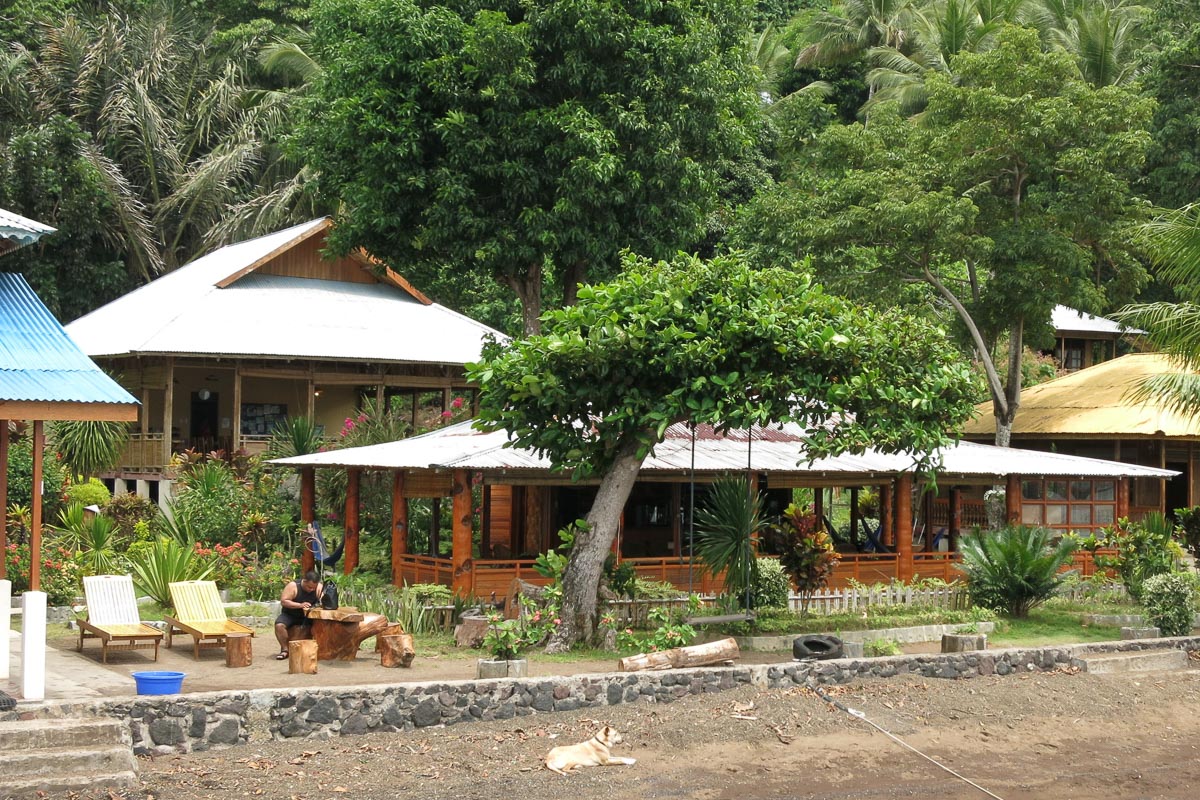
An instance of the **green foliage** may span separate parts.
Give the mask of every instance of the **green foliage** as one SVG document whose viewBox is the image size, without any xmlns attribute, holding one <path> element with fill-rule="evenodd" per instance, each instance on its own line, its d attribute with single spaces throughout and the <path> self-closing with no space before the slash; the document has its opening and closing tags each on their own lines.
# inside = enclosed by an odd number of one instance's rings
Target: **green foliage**
<svg viewBox="0 0 1200 800">
<path fill-rule="evenodd" d="M 1175 509 L 1174 514 L 1178 526 L 1177 531 L 1182 536 L 1184 544 L 1193 555 L 1200 557 L 1200 505 L 1187 508 Z"/>
<path fill-rule="evenodd" d="M 71 549 L 46 542 L 42 548 L 41 579 L 40 590 L 46 592 L 48 604 L 54 606 L 69 606 L 82 592 L 81 580 L 84 573 L 82 566 Z M 5 559 L 7 579 L 12 582 L 12 591 L 15 596 L 29 590 L 31 555 L 28 543 L 9 542 L 6 551 L 1 554 Z"/>
<path fill-rule="evenodd" d="M 874 639 L 863 642 L 864 657 L 873 657 L 894 656 L 903 654 L 903 649 L 897 640 L 884 638 L 886 639 Z"/>
<path fill-rule="evenodd" d="M 756 559 L 752 540 L 764 526 L 761 494 L 751 491 L 748 480 L 744 476 L 731 477 L 725 476 L 711 486 L 706 505 L 696 510 L 696 556 L 705 571 L 715 577 L 723 575 L 725 594 L 737 600 L 752 603 L 754 598 L 749 594 L 759 579 L 759 563 Z"/>
<path fill-rule="evenodd" d="M 636 577 L 633 584 L 633 597 L 639 599 L 662 600 L 679 598 L 682 593 L 679 588 L 669 581 L 655 581 Z"/>
<path fill-rule="evenodd" d="M 84 483 L 73 483 L 67 486 L 64 493 L 64 502 L 71 504 L 77 504 L 83 507 L 95 505 L 105 508 L 112 499 L 112 495 L 105 485 L 96 478 L 90 478 Z"/>
<path fill-rule="evenodd" d="M 118 531 L 115 521 L 102 514 L 97 514 L 88 519 L 83 505 L 78 502 L 72 502 L 60 510 L 58 524 L 50 526 L 55 544 L 75 554 L 77 560 L 86 575 L 111 574 L 122 571 L 122 560 L 118 555 Z"/>
<path fill-rule="evenodd" d="M 882 302 L 954 308 L 962 343 L 988 359 L 987 381 L 998 419 L 1010 421 L 1018 406 L 1021 364 L 1009 361 L 1009 375 L 996 368 L 995 346 L 1006 335 L 1014 352 L 1023 352 L 1026 331 L 1034 338 L 1047 329 L 1055 303 L 1087 308 L 1115 305 L 1132 298 L 1147 277 L 1128 234 L 1128 226 L 1141 220 L 1146 210 L 1131 188 L 1149 140 L 1146 127 L 1153 104 L 1128 87 L 1093 88 L 1081 79 L 1071 56 L 1061 51 L 1042 52 L 1036 32 L 1006 26 L 992 49 L 978 53 L 962 52 L 950 59 L 951 75 L 932 74 L 924 79 L 929 102 L 919 119 L 906 119 L 886 102 L 872 109 L 869 125 L 830 126 L 820 133 L 774 192 L 766 192 L 745 208 L 732 239 L 771 264 L 809 254 L 832 291 Z"/>
<path fill-rule="evenodd" d="M 633 564 L 627 561 L 616 563 L 615 555 L 611 554 L 605 561 L 604 575 L 610 589 L 618 597 L 624 597 L 632 599 L 636 596 L 638 580 L 636 570 Z"/>
<path fill-rule="evenodd" d="M 1193 20 L 1191 29 L 1169 38 L 1155 57 L 1145 78 L 1148 93 L 1158 104 L 1150 127 L 1152 138 L 1145 171 L 1147 192 L 1152 201 L 1165 208 L 1178 208 L 1200 199 L 1200 138 L 1196 135 L 1200 127 L 1200 88 L 1195 77 L 1195 66 L 1200 58 L 1200 21 Z"/>
<path fill-rule="evenodd" d="M 1151 624 L 1158 628 L 1163 636 L 1185 636 L 1191 634 L 1195 614 L 1197 610 L 1197 584 L 1194 575 L 1178 573 L 1162 573 L 1146 579 L 1142 587 L 1142 601 Z"/>
<path fill-rule="evenodd" d="M 753 603 L 756 608 L 773 607 L 787 608 L 792 590 L 791 578 L 779 560 L 775 558 L 757 558 L 758 574 L 752 591 L 753 597 Z"/>
<path fill-rule="evenodd" d="M 533 568 L 538 574 L 555 582 L 559 581 L 566 566 L 570 550 L 579 531 L 587 530 L 588 526 L 586 520 L 576 520 L 558 533 L 561 544 L 558 548 L 549 550 L 538 555 L 534 561 Z"/>
<path fill-rule="evenodd" d="M 1114 526 L 1103 530 L 1098 538 L 1099 547 L 1115 548 L 1116 552 L 1113 556 L 1097 554 L 1095 560 L 1098 567 L 1116 570 L 1131 597 L 1139 603 L 1143 602 L 1143 587 L 1148 578 L 1174 571 L 1178 558 L 1181 553 L 1178 543 L 1174 541 L 1175 528 L 1173 524 L 1159 512 L 1150 512 L 1139 522 L 1132 522 L 1126 518 L 1119 519 Z"/>
<path fill-rule="evenodd" d="M 8 484 L 7 499 L 10 505 L 25 508 L 31 507 L 32 498 L 32 436 L 26 435 L 12 441 L 8 451 Z M 53 519 L 59 510 L 64 489 L 69 479 L 68 473 L 50 451 L 45 451 L 49 458 L 43 457 L 43 519 Z"/>
<path fill-rule="evenodd" d="M 243 486 L 226 463 L 218 459 L 206 459 L 179 471 L 175 496 L 171 503 L 171 513 L 178 526 L 185 526 L 190 529 L 194 541 L 230 544 L 238 538 L 238 532 L 247 503 Z"/>
<path fill-rule="evenodd" d="M 450 604 L 454 596 L 450 587 L 439 584 L 413 584 L 405 587 L 404 591 L 413 596 L 416 601 L 424 605 L 436 606 Z"/>
<path fill-rule="evenodd" d="M 783 525 L 775 528 L 782 545 L 780 563 L 791 579 L 801 597 L 801 615 L 806 614 L 812 595 L 827 584 L 838 561 L 837 553 L 829 536 L 814 513 L 794 505 L 789 505 L 783 516 Z"/>
<path fill-rule="evenodd" d="M 149 523 L 157 518 L 160 513 L 156 505 L 149 499 L 130 492 L 126 492 L 113 497 L 104 508 L 104 514 L 114 520 L 121 535 L 126 538 L 132 538 L 136 536 L 136 527 L 139 522 Z"/>
<path fill-rule="evenodd" d="M 693 642 L 696 636 L 696 631 L 692 626 L 685 624 L 673 623 L 667 613 L 661 608 L 653 608 L 649 614 L 649 621 L 658 626 L 650 636 L 641 642 L 646 651 L 653 652 L 688 646 Z"/>
<path fill-rule="evenodd" d="M 239 588 L 247 600 L 278 600 L 287 582 L 299 578 L 300 560 L 279 551 L 274 551 L 267 555 L 257 555 L 248 560 L 240 576 Z"/>
<path fill-rule="evenodd" d="M 1076 544 L 1066 536 L 1055 544 L 1050 530 L 1037 527 L 1009 526 L 997 531 L 975 531 L 962 538 L 963 568 L 967 575 L 972 601 L 978 605 L 1019 618 L 1027 617 L 1031 609 L 1052 597 L 1064 580 L 1059 570 L 1069 563 Z"/>
<path fill-rule="evenodd" d="M 553 295 L 570 296 L 576 285 L 609 277 L 624 247 L 654 256 L 696 247 L 728 178 L 755 160 L 753 146 L 760 107 L 743 47 L 749 11 L 741 0 L 671 0 L 650 4 L 565 0 L 497 0 L 484 9 L 474 3 L 415 0 L 320 0 L 313 5 L 313 41 L 323 69 L 313 86 L 299 138 L 308 163 L 319 171 L 323 192 L 342 201 L 335 241 L 337 247 L 363 246 L 426 286 L 444 279 L 449 271 L 489 276 L 513 288 L 524 304 L 526 333 L 535 329 L 545 282 Z"/>
<path fill-rule="evenodd" d="M 526 649 L 541 644 L 560 623 L 557 607 L 552 601 L 544 608 L 536 608 L 531 601 L 522 596 L 520 613 L 515 618 L 505 619 L 498 613 L 488 614 L 489 624 L 482 641 L 482 648 L 488 651 L 493 660 L 513 660 Z"/>
<path fill-rule="evenodd" d="M 266 453 L 267 459 L 275 459 L 314 454 L 319 451 L 323 444 L 323 440 L 314 421 L 306 416 L 288 417 L 272 430 Z"/>
<path fill-rule="evenodd" d="M 164 607 L 172 607 L 168 584 L 174 582 L 205 579 L 212 573 L 212 566 L 196 554 L 193 548 L 168 537 L 158 537 L 150 547 L 135 554 L 130 553 L 129 564 L 138 593 L 148 596 L 155 602 Z"/>
<path fill-rule="evenodd" d="M 60 420 L 47 425 L 47 440 L 57 452 L 64 465 L 74 475 L 80 475 L 93 480 L 95 475 L 117 466 L 130 435 L 128 423 L 80 420 Z"/>
</svg>

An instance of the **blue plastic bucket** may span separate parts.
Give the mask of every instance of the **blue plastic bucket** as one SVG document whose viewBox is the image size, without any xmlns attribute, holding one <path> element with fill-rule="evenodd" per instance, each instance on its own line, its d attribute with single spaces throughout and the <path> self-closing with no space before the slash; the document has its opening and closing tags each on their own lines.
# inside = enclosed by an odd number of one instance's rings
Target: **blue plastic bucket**
<svg viewBox="0 0 1200 800">
<path fill-rule="evenodd" d="M 185 673 L 174 671 L 143 671 L 131 673 L 136 685 L 138 695 L 159 695 L 176 694 L 180 692 Z"/>
</svg>

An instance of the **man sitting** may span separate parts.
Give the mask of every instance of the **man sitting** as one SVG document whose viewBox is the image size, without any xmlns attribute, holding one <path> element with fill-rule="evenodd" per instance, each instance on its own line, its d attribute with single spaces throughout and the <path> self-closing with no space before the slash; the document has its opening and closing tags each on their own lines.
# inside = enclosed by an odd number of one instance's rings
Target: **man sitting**
<svg viewBox="0 0 1200 800">
<path fill-rule="evenodd" d="M 281 594 L 281 612 L 275 623 L 275 631 L 281 650 L 275 659 L 284 661 L 289 657 L 288 645 L 291 640 L 291 629 L 297 628 L 296 639 L 308 638 L 310 623 L 306 616 L 309 609 L 319 606 L 323 588 L 316 572 L 310 570 L 300 579 L 287 584 Z"/>
</svg>

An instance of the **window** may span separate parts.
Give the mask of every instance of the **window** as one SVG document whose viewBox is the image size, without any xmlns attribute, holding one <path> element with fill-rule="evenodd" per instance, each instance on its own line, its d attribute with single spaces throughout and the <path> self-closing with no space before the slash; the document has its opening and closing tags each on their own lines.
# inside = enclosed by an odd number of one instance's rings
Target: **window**
<svg viewBox="0 0 1200 800">
<path fill-rule="evenodd" d="M 1116 517 L 1115 501 L 1116 497 L 1116 483 L 1110 479 L 1047 479 L 1043 480 L 1027 480 L 1022 482 L 1021 520 L 1023 524 L 1072 529 L 1091 529 L 1113 524 Z"/>
</svg>

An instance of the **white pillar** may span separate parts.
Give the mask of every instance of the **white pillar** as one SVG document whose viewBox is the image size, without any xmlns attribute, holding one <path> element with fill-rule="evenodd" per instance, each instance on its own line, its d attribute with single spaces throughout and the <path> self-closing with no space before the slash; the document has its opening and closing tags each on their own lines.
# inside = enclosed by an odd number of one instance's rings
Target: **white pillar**
<svg viewBox="0 0 1200 800">
<path fill-rule="evenodd" d="M 0 681 L 6 681 L 10 674 L 10 640 L 11 618 L 11 580 L 0 580 Z"/>
<path fill-rule="evenodd" d="M 149 497 L 149 481 L 138 479 L 135 483 L 135 492 L 138 497 L 147 498 Z"/>
<path fill-rule="evenodd" d="M 45 696 L 46 641 L 47 595 L 43 591 L 26 591 L 23 595 L 22 646 L 22 668 L 21 682 L 23 699 L 29 701 L 42 701 Z"/>
</svg>

